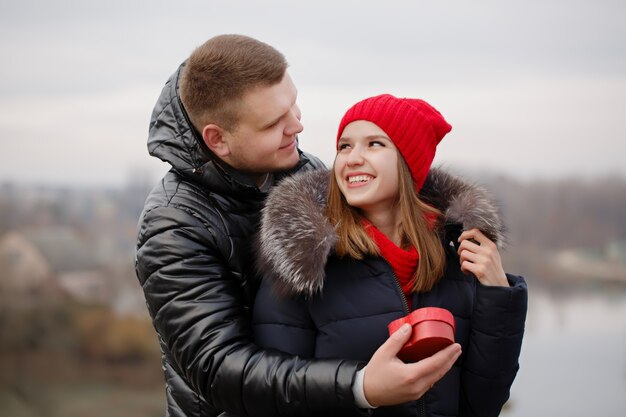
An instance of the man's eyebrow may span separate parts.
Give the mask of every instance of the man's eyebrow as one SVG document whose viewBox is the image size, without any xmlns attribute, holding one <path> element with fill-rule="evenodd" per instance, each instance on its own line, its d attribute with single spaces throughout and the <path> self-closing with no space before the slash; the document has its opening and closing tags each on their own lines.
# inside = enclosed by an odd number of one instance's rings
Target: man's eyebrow
<svg viewBox="0 0 626 417">
<path fill-rule="evenodd" d="M 268 122 L 263 124 L 261 127 L 263 129 L 267 128 L 277 123 L 283 116 L 284 118 L 284 114 L 272 119 Z"/>
<path fill-rule="evenodd" d="M 272 119 L 267 123 L 261 125 L 261 129 L 265 129 L 275 124 L 281 120 L 291 109 L 296 104 L 298 95 L 296 90 L 295 96 L 293 100 L 292 106 L 286 111 L 282 114 Z"/>
</svg>

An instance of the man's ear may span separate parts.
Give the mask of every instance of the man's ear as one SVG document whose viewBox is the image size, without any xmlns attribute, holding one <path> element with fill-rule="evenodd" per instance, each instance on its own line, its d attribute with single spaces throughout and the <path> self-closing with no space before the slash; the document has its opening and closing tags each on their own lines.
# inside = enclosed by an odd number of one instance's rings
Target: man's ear
<svg viewBox="0 0 626 417">
<path fill-rule="evenodd" d="M 202 136 L 205 143 L 210 150 L 219 157 L 222 158 L 226 157 L 230 154 L 230 150 L 228 144 L 224 136 L 225 132 L 222 128 L 217 125 L 213 124 L 208 124 L 203 128 L 202 132 Z"/>
</svg>

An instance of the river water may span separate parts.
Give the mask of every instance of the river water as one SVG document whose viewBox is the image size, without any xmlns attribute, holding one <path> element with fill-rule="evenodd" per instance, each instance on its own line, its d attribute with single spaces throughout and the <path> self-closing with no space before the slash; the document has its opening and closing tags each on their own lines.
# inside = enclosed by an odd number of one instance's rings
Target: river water
<svg viewBox="0 0 626 417">
<path fill-rule="evenodd" d="M 564 295 L 544 290 L 534 291 L 531 285 L 529 296 L 529 310 L 520 362 L 520 370 L 512 388 L 509 405 L 501 415 L 505 417 L 552 417 L 556 416 L 579 417 L 626 417 L 626 289 L 579 291 Z"/>
</svg>

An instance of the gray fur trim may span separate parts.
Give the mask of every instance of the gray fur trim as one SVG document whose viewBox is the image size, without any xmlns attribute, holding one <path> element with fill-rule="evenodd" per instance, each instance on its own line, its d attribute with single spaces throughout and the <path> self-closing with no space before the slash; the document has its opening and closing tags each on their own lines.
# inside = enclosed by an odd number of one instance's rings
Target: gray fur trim
<svg viewBox="0 0 626 417">
<path fill-rule="evenodd" d="M 313 294 L 321 290 L 325 276 L 324 270 L 329 253 L 333 250 L 337 239 L 334 228 L 324 215 L 329 179 L 329 170 L 319 169 L 296 174 L 281 181 L 269 194 L 262 213 L 259 241 L 257 266 L 264 277 L 274 276 L 274 288 L 279 294 L 288 295 L 298 293 Z"/>
<path fill-rule="evenodd" d="M 310 296 L 320 291 L 324 283 L 326 262 L 336 243 L 337 237 L 333 226 L 324 215 L 329 179 L 329 170 L 320 169 L 296 174 L 283 180 L 270 191 L 262 215 L 258 241 L 256 265 L 264 279 L 271 279 L 276 292 L 286 296 L 300 294 Z M 504 228 L 495 206 L 484 189 L 439 169 L 432 168 L 419 195 L 423 200 L 444 212 L 446 225 L 461 224 L 464 230 L 478 228 L 501 248 L 504 244 Z"/>
<path fill-rule="evenodd" d="M 420 193 L 422 198 L 444 212 L 445 223 L 462 225 L 462 231 L 476 228 L 480 230 L 502 250 L 506 245 L 506 229 L 500 218 L 498 209 L 489 193 L 482 187 L 450 174 L 438 168 L 431 168 L 425 184 Z"/>
</svg>

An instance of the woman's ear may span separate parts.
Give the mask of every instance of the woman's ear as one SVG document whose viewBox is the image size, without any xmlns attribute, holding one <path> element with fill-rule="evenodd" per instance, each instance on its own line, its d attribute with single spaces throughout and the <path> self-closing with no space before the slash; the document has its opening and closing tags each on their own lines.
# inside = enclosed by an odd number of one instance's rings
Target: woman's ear
<svg viewBox="0 0 626 417">
<path fill-rule="evenodd" d="M 202 137 L 207 147 L 216 155 L 221 158 L 226 158 L 230 153 L 230 151 L 228 143 L 225 139 L 225 131 L 220 127 L 214 124 L 208 124 L 203 128 L 202 133 Z"/>
</svg>

